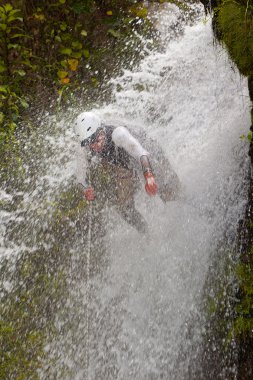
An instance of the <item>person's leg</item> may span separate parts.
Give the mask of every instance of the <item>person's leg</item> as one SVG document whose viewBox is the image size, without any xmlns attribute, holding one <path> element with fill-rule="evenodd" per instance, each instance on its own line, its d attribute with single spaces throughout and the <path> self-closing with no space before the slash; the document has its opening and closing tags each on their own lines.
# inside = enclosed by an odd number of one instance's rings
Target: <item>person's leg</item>
<svg viewBox="0 0 253 380">
<path fill-rule="evenodd" d="M 117 209 L 118 213 L 122 216 L 125 221 L 133 227 L 137 229 L 137 231 L 141 233 L 145 233 L 148 231 L 148 227 L 147 223 L 141 214 L 136 209 L 134 206 L 135 205 L 131 205 L 127 204 L 129 205 L 125 205 L 125 207 L 117 207 Z"/>
<path fill-rule="evenodd" d="M 147 231 L 147 224 L 145 220 L 141 214 L 136 210 L 134 202 L 134 195 L 137 187 L 136 180 L 137 180 L 132 171 L 121 167 L 117 167 L 115 171 L 116 171 L 115 180 L 115 184 L 117 197 L 116 208 L 118 213 L 122 216 L 125 221 L 134 227 L 140 232 L 143 233 Z"/>
</svg>

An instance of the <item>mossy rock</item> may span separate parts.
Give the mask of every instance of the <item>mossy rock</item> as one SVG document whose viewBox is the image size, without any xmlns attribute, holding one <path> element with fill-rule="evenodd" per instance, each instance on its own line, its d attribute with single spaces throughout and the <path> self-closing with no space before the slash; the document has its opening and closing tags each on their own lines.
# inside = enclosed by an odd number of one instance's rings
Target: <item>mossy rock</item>
<svg viewBox="0 0 253 380">
<path fill-rule="evenodd" d="M 222 3 L 218 8 L 218 24 L 222 36 L 222 40 L 226 45 L 232 59 L 236 64 L 243 75 L 248 76 L 253 75 L 253 13 L 251 5 L 247 11 L 247 3 L 242 1 L 238 2 L 230 0 Z"/>
</svg>

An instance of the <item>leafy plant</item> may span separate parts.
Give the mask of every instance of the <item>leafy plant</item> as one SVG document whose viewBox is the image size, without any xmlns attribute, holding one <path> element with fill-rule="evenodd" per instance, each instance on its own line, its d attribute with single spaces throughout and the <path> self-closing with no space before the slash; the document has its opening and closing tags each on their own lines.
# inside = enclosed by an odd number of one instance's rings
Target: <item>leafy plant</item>
<svg viewBox="0 0 253 380">
<path fill-rule="evenodd" d="M 21 40 L 24 38 L 29 38 L 22 27 L 22 19 L 19 9 L 15 9 L 9 4 L 0 6 L 0 51 L 1 55 L 0 64 L 0 80 L 2 84 L 0 87 L 0 106 L 2 110 L 0 114 L 0 138 L 4 138 L 5 133 L 7 132 L 13 133 L 16 127 L 16 123 L 20 116 L 21 109 L 28 108 L 28 104 L 22 91 L 21 86 L 27 73 L 28 68 L 30 69 L 32 66 L 29 59 L 30 51 L 22 45 Z"/>
</svg>

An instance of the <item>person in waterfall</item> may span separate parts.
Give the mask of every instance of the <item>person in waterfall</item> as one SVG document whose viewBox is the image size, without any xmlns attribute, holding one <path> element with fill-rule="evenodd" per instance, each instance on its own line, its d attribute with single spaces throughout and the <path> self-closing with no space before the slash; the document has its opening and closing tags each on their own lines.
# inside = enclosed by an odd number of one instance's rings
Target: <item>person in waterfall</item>
<svg viewBox="0 0 253 380">
<path fill-rule="evenodd" d="M 135 207 L 135 201 L 134 196 L 140 185 L 140 178 L 139 171 L 143 173 L 145 184 L 145 191 L 151 198 L 158 194 L 164 202 L 175 199 L 175 194 L 177 190 L 177 186 L 168 185 L 165 180 L 156 182 L 156 178 L 150 162 L 150 154 L 134 136 L 130 132 L 125 126 L 114 126 L 104 124 L 100 117 L 93 112 L 82 112 L 75 120 L 74 127 L 78 142 L 77 165 L 77 178 L 80 188 L 85 199 L 90 202 L 95 200 L 100 202 L 102 205 L 106 202 L 115 206 L 117 211 L 123 218 L 128 223 L 142 233 L 147 232 L 147 223 L 141 214 Z M 162 162 L 161 153 L 156 161 Z M 174 176 L 173 181 L 178 180 L 174 172 Z"/>
</svg>

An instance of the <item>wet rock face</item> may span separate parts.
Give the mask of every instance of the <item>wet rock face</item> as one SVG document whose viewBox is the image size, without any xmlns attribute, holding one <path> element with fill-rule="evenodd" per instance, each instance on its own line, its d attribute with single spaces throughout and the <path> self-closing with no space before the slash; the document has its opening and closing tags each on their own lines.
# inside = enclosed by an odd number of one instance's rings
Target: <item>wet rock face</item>
<svg viewBox="0 0 253 380">
<path fill-rule="evenodd" d="M 217 40 L 224 42 L 232 60 L 237 66 L 242 75 L 248 76 L 248 82 L 249 98 L 253 103 L 253 87 L 252 56 L 247 48 L 248 38 L 252 33 L 252 29 L 247 22 L 246 17 L 247 10 L 245 5 L 245 10 L 242 8 L 244 4 L 235 1 L 233 5 L 229 2 L 221 1 L 217 4 L 217 0 L 200 0 L 204 7 L 206 14 L 213 12 L 212 21 L 212 26 L 214 35 Z M 242 325 L 241 330 L 237 335 L 235 342 L 238 350 L 236 377 L 239 380 L 249 380 L 253 378 L 253 341 L 252 332 L 246 329 L 248 318 L 252 318 L 252 313 L 239 316 L 236 310 L 234 323 L 240 316 Z M 253 269 L 253 257 L 252 253 L 253 241 L 253 230 L 251 226 L 253 218 L 253 184 L 252 173 L 250 178 L 248 190 L 248 201 L 244 217 L 240 224 L 238 233 L 240 244 L 240 259 L 238 265 L 250 267 L 251 274 Z M 245 286 L 246 278 L 242 277 L 239 282 L 240 288 L 238 295 L 239 303 L 243 306 L 249 298 L 247 293 L 245 293 Z M 253 144 L 251 141 L 249 149 L 249 154 L 251 161 L 253 165 Z M 251 108 L 251 125 L 249 129 L 253 134 L 253 108 Z M 240 25 L 244 24 L 243 33 L 239 34 Z M 248 12 L 248 22 L 252 16 Z M 236 38 L 230 38 L 233 34 Z M 240 41 L 238 38 L 240 34 Z"/>
<path fill-rule="evenodd" d="M 217 0 L 200 0 L 204 7 L 206 14 L 212 12 L 213 12 L 212 19 L 212 26 L 214 35 L 217 40 L 224 42 L 232 60 L 237 66 L 241 74 L 242 74 L 248 77 L 248 82 L 249 96 L 252 103 L 253 101 L 253 81 L 252 60 L 252 56 L 248 47 L 248 41 L 251 37 L 252 29 L 249 25 L 252 14 L 249 13 L 246 19 L 247 9 L 245 4 L 245 10 L 239 7 L 238 3 L 234 2 L 234 8 L 229 8 L 229 3 L 226 4 L 223 2 L 218 3 Z M 249 154 L 253 163 L 253 148 L 251 142 Z M 251 124 L 250 130 L 253 131 L 253 107 L 251 110 Z M 243 33 L 239 32 L 239 25 L 244 24 Z M 227 17 L 231 12 L 231 18 Z M 235 29 L 237 34 L 233 34 Z M 240 34 L 240 39 L 236 36 Z M 231 38 L 232 34 L 234 38 Z"/>
<path fill-rule="evenodd" d="M 252 351 L 253 343 L 253 339 L 250 339 L 245 345 L 241 345 L 239 353 L 239 358 L 238 375 L 237 379 L 240 380 L 252 380 L 253 376 L 253 364 L 252 366 L 253 360 L 253 349 Z"/>
<path fill-rule="evenodd" d="M 251 175 L 248 193 L 248 201 L 244 219 L 242 222 L 239 232 L 239 236 L 241 248 L 240 252 L 241 256 L 238 264 L 247 268 L 252 274 L 253 266 L 253 258 L 252 254 L 253 240 L 253 231 L 252 227 L 253 213 L 253 184 L 252 175 Z M 250 319 L 250 314 L 246 314 L 241 316 L 242 332 L 236 341 L 238 352 L 238 357 L 237 380 L 251 380 L 253 377 L 253 341 L 252 332 L 245 330 L 249 319 Z M 244 276 L 241 280 L 238 296 L 239 302 L 242 306 L 253 299 L 245 292 L 245 284 L 247 280 Z M 253 147 L 251 142 L 249 153 L 251 160 L 251 165 L 253 162 Z M 253 131 L 253 124 L 250 129 Z"/>
<path fill-rule="evenodd" d="M 209 13 L 211 13 L 212 9 L 217 6 L 217 1 L 215 0 L 200 0 L 200 1 L 204 6 L 205 11 L 206 15 Z"/>
<path fill-rule="evenodd" d="M 248 79 L 249 94 L 251 102 L 253 103 L 253 74 L 249 76 Z M 251 128 L 253 128 L 253 108 L 252 106 L 251 113 L 251 120 L 252 124 Z"/>
<path fill-rule="evenodd" d="M 253 74 L 251 76 L 250 75 L 248 79 L 249 93 L 251 101 L 253 101 Z"/>
</svg>

